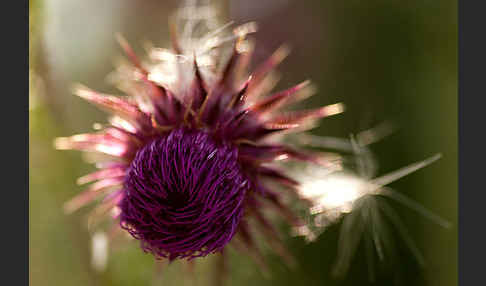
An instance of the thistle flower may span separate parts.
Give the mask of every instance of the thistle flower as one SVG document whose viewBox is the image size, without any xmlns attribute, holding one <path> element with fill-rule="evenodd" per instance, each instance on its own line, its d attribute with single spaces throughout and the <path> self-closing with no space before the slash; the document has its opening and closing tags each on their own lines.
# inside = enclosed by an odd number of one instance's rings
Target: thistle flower
<svg viewBox="0 0 486 286">
<path fill-rule="evenodd" d="M 297 181 L 302 182 L 298 188 L 298 193 L 301 198 L 310 201 L 311 205 L 309 211 L 311 221 L 307 226 L 316 229 L 316 233 L 300 232 L 296 229 L 297 234 L 305 235 L 309 240 L 313 240 L 317 234 L 322 233 L 326 227 L 335 223 L 342 217 L 339 239 L 338 256 L 332 273 L 336 276 L 341 276 L 346 273 L 357 248 L 360 242 L 364 242 L 367 253 L 369 276 L 370 281 L 374 281 L 374 250 L 380 262 L 384 261 L 386 255 L 394 255 L 394 250 L 389 230 L 385 221 L 391 222 L 419 264 L 423 266 L 425 261 L 401 220 L 384 198 L 389 198 L 417 212 L 424 217 L 445 228 L 450 228 L 450 223 L 422 206 L 416 202 L 394 190 L 387 185 L 405 176 L 423 168 L 438 160 L 443 155 L 437 154 L 425 160 L 414 163 L 376 178 L 378 163 L 368 146 L 391 133 L 393 129 L 391 125 L 385 122 L 371 129 L 359 133 L 357 137 L 352 136 L 350 140 L 333 137 L 321 137 L 308 134 L 301 134 L 295 139 L 301 144 L 322 148 L 340 150 L 341 154 L 345 153 L 352 153 L 352 166 L 335 171 L 313 166 L 308 166 L 298 173 Z"/>
<path fill-rule="evenodd" d="M 140 242 L 143 250 L 152 253 L 156 258 L 179 259 L 191 259 L 222 251 L 235 235 L 256 258 L 261 256 L 256 247 L 249 221 L 254 220 L 268 236 L 270 242 L 281 255 L 288 258 L 284 249 L 279 243 L 277 232 L 263 212 L 269 204 L 295 227 L 305 227 L 305 223 L 282 200 L 284 190 L 296 190 L 297 182 L 276 166 L 283 159 L 302 161 L 311 164 L 329 164 L 308 152 L 302 152 L 270 135 L 301 131 L 312 127 L 316 120 L 342 112 L 343 105 L 335 104 L 311 110 L 295 111 L 282 111 L 284 107 L 305 97 L 310 86 L 308 81 L 282 91 L 266 95 L 272 84 L 272 71 L 287 54 L 287 48 L 280 48 L 249 75 L 247 69 L 253 45 L 245 36 L 255 31 L 255 23 L 250 23 L 234 28 L 232 34 L 226 35 L 229 24 L 203 34 L 200 30 L 209 30 L 214 10 L 198 8 L 196 17 L 190 6 L 179 11 L 177 21 L 185 21 L 183 35 L 179 37 L 174 28 L 171 50 L 149 47 L 148 60 L 142 63 L 126 41 L 118 35 L 118 40 L 131 62 L 121 64 L 110 78 L 129 96 L 121 97 L 101 94 L 82 86 L 75 87 L 75 94 L 113 114 L 107 126 L 96 125 L 98 132 L 57 139 L 55 144 L 58 149 L 73 149 L 106 154 L 98 164 L 100 170 L 78 179 L 80 184 L 95 182 L 87 190 L 65 204 L 66 211 L 71 212 L 99 198 L 104 197 L 94 212 L 95 217 L 111 211 L 115 222 Z"/>
</svg>

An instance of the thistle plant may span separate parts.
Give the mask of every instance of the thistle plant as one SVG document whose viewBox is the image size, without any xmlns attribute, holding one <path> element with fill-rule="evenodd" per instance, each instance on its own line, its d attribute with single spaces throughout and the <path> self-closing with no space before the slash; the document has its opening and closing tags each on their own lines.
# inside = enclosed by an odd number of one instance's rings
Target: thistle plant
<svg viewBox="0 0 486 286">
<path fill-rule="evenodd" d="M 309 203 L 308 223 L 316 232 L 303 233 L 309 240 L 313 240 L 329 226 L 341 221 L 337 258 L 332 273 L 337 277 L 341 277 L 346 274 L 359 244 L 364 242 L 366 251 L 369 279 L 374 282 L 375 276 L 375 256 L 381 262 L 385 261 L 385 256 L 396 256 L 389 227 L 393 226 L 420 266 L 425 266 L 425 260 L 400 218 L 386 199 L 400 203 L 436 224 L 446 228 L 450 228 L 450 223 L 409 198 L 394 190 L 387 185 L 425 167 L 441 158 L 442 154 L 437 154 L 425 160 L 414 163 L 376 178 L 379 163 L 369 146 L 392 132 L 394 128 L 387 121 L 371 129 L 363 131 L 348 139 L 332 137 L 322 137 L 304 133 L 293 139 L 298 143 L 309 146 L 340 151 L 341 161 L 346 155 L 352 157 L 347 164 L 343 164 L 341 169 L 332 171 L 311 165 L 304 167 L 298 174 L 297 180 L 301 183 L 298 188 L 298 195 Z"/>
<path fill-rule="evenodd" d="M 139 241 L 142 249 L 158 259 L 192 259 L 222 252 L 230 244 L 249 253 L 264 267 L 264 258 L 257 245 L 254 234 L 257 230 L 265 236 L 273 249 L 289 263 L 293 263 L 270 216 L 282 218 L 299 234 L 313 240 L 324 229 L 326 220 L 332 222 L 343 213 L 351 212 L 351 217 L 367 195 L 374 195 L 391 180 L 387 177 L 371 180 L 371 163 L 362 168 L 361 179 L 359 192 L 345 187 L 356 182 L 357 177 L 343 176 L 339 153 L 331 154 L 302 148 L 310 137 L 302 132 L 314 128 L 320 119 L 341 113 L 345 107 L 340 102 L 309 110 L 288 111 L 292 105 L 312 95 L 313 87 L 308 80 L 284 90 L 271 92 L 276 83 L 273 71 L 289 52 L 284 45 L 249 73 L 248 67 L 255 45 L 248 34 L 256 32 L 256 23 L 249 23 L 234 27 L 233 22 L 219 26 L 212 6 L 187 6 L 180 9 L 172 20 L 172 48 L 166 49 L 149 46 L 142 61 L 122 36 L 116 36 L 129 61 L 120 62 L 110 79 L 126 96 L 105 95 L 80 85 L 75 86 L 75 94 L 111 113 L 108 124 L 95 124 L 96 132 L 55 139 L 57 149 L 72 149 L 104 155 L 96 157 L 97 171 L 80 178 L 78 184 L 91 184 L 87 189 L 65 204 L 65 211 L 70 213 L 97 200 L 100 204 L 91 212 L 94 221 L 108 217 L 116 230 L 123 230 Z M 352 147 L 354 157 L 360 160 L 370 159 L 362 154 L 365 148 L 354 141 L 344 141 L 341 147 Z M 292 211 L 295 200 L 303 203 L 312 221 Z M 340 247 L 341 258 L 338 268 L 348 263 L 351 251 Z M 325 180 L 339 177 L 344 184 L 320 184 Z M 341 201 L 323 199 L 334 194 L 343 196 L 350 195 Z M 349 223 L 345 222 L 343 236 L 349 237 Z M 381 241 L 377 238 L 374 245 L 380 251 Z M 297 169 L 291 167 L 293 163 L 305 167 Z M 366 228 L 366 222 L 358 224 Z"/>
</svg>

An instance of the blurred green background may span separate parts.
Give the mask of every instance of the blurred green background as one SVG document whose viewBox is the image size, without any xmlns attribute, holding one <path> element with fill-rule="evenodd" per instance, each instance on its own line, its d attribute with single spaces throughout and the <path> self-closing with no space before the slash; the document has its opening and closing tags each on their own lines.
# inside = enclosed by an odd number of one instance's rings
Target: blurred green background
<svg viewBox="0 0 486 286">
<path fill-rule="evenodd" d="M 252 0 L 221 3 L 227 17 L 239 22 L 258 21 L 260 29 L 257 35 L 257 59 L 266 56 L 281 43 L 289 43 L 293 49 L 290 56 L 280 68 L 283 77 L 277 89 L 310 78 L 318 87 L 318 94 L 307 101 L 313 106 L 344 101 L 348 110 L 343 114 L 326 120 L 312 132 L 320 135 L 345 137 L 388 119 L 400 128 L 395 133 L 372 147 L 380 162 L 380 175 L 439 152 L 444 156 L 437 163 L 393 183 L 393 187 L 451 222 L 453 227 L 446 230 L 406 208 L 393 203 L 427 261 L 425 268 L 418 267 L 410 253 L 399 244 L 395 263 L 378 269 L 376 285 L 457 285 L 457 2 L 447 0 L 368 0 L 260 1 Z M 30 61 L 29 126 L 30 144 L 29 274 L 31 285 L 213 285 L 218 271 L 214 257 L 198 260 L 191 275 L 185 271 L 185 266 L 176 262 L 158 276 L 152 256 L 142 253 L 135 242 L 120 244 L 111 249 L 107 269 L 101 273 L 92 269 L 90 253 L 90 233 L 85 224 L 86 208 L 70 216 L 63 215 L 62 204 L 82 189 L 75 185 L 76 178 L 89 172 L 94 168 L 82 160 L 80 152 L 55 151 L 52 146 L 53 138 L 91 130 L 92 123 L 105 121 L 105 115 L 72 94 L 69 89 L 72 82 L 79 82 L 106 92 L 116 91 L 104 80 L 113 67 L 113 59 L 122 54 L 114 39 L 114 32 L 121 32 L 140 53 L 142 40 L 150 40 L 158 45 L 167 45 L 167 18 L 179 1 L 77 0 L 30 0 Z M 307 244 L 300 238 L 287 237 L 286 243 L 297 258 L 300 268 L 289 271 L 274 254 L 267 253 L 273 275 L 266 279 L 247 256 L 231 252 L 229 285 L 369 285 L 364 251 L 360 248 L 347 276 L 339 280 L 331 277 L 330 271 L 336 255 L 338 225 L 328 229 L 315 243 Z"/>
</svg>

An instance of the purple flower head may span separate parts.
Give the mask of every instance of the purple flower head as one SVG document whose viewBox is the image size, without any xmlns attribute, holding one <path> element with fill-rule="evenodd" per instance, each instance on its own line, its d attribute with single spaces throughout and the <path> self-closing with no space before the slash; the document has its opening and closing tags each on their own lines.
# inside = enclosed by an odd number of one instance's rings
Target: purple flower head
<svg viewBox="0 0 486 286">
<path fill-rule="evenodd" d="M 221 251 L 230 241 L 236 249 L 241 249 L 262 263 L 262 257 L 254 238 L 255 229 L 262 232 L 273 249 L 290 263 L 290 259 L 272 222 L 272 216 L 286 219 L 288 223 L 302 231 L 308 231 L 306 222 L 294 213 L 283 197 L 290 195 L 298 198 L 298 183 L 279 167 L 280 162 L 286 160 L 300 161 L 306 164 L 328 164 L 321 157 L 297 149 L 274 135 L 303 131 L 314 126 L 318 119 L 342 112 L 342 105 L 336 104 L 309 110 L 289 111 L 292 104 L 309 96 L 309 80 L 290 88 L 270 94 L 275 82 L 275 68 L 289 52 L 285 47 L 280 48 L 249 73 L 249 67 L 253 46 L 246 36 L 255 30 L 255 25 L 250 23 L 235 28 L 230 35 L 224 34 L 229 25 L 198 36 L 180 37 L 174 36 L 172 50 L 154 48 L 148 51 L 148 59 L 141 62 L 125 40 L 119 37 L 119 41 L 130 61 L 120 65 L 110 79 L 128 96 L 123 97 L 101 94 L 82 86 L 76 88 L 75 94 L 113 114 L 106 126 L 97 125 L 98 132 L 57 139 L 55 143 L 58 149 L 74 149 L 105 154 L 96 158 L 98 170 L 79 179 L 80 184 L 92 183 L 87 190 L 65 204 L 65 211 L 71 212 L 91 202 L 101 199 L 100 203 L 93 211 L 93 217 L 100 220 L 110 213 L 114 223 L 113 231 L 125 230 L 141 243 L 142 249 L 158 258 L 176 259 L 181 258 L 190 259 Z M 199 27 L 196 31 L 201 31 L 201 23 L 191 23 L 187 27 Z"/>
<path fill-rule="evenodd" d="M 235 233 L 239 221 L 243 213 L 243 202 L 249 184 L 240 169 L 238 161 L 238 148 L 224 142 L 216 142 L 211 135 L 203 131 L 180 128 L 172 131 L 166 136 L 155 139 L 139 150 L 132 162 L 125 180 L 125 195 L 120 205 L 121 209 L 120 220 L 123 228 L 142 242 L 143 249 L 162 257 L 166 257 L 170 259 L 203 256 L 221 249 L 229 242 Z"/>
</svg>

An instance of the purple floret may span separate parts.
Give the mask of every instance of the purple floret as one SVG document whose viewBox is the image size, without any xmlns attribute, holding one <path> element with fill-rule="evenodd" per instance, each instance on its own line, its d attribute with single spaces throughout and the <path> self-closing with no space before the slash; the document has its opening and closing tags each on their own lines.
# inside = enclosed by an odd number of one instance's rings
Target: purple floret
<svg viewBox="0 0 486 286">
<path fill-rule="evenodd" d="M 120 219 L 121 225 L 134 237 L 140 240 L 143 249 L 160 257 L 166 257 L 170 259 L 199 257 L 221 250 L 233 237 L 243 213 L 243 203 L 249 184 L 241 171 L 238 161 L 238 148 L 222 142 L 217 142 L 205 131 L 180 128 L 172 131 L 166 136 L 153 140 L 138 151 L 129 169 L 124 183 L 125 195 L 120 205 L 121 210 Z"/>
</svg>

